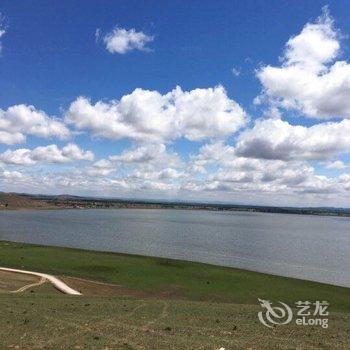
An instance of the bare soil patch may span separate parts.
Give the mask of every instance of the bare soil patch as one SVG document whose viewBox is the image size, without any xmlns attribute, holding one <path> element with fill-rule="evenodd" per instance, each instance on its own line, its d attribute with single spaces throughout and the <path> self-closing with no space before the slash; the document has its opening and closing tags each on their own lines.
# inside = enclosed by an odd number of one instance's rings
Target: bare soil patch
<svg viewBox="0 0 350 350">
<path fill-rule="evenodd" d="M 0 293 L 4 293 L 13 292 L 18 290 L 28 285 L 31 285 L 39 282 L 41 278 L 18 273 L 17 273 L 2 271 L 0 271 Z"/>
</svg>

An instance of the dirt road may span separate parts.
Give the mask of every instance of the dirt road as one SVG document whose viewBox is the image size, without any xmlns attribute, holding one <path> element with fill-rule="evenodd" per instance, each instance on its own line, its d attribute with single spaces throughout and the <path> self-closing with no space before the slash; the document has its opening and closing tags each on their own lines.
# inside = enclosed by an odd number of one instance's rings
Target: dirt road
<svg viewBox="0 0 350 350">
<path fill-rule="evenodd" d="M 40 277 L 43 279 L 47 280 L 53 284 L 57 289 L 66 294 L 73 295 L 81 295 L 81 293 L 71 288 L 66 284 L 62 281 L 56 277 L 52 275 L 41 273 L 30 271 L 0 267 L 0 270 L 5 271 L 17 273 L 20 273 L 32 275 Z"/>
</svg>

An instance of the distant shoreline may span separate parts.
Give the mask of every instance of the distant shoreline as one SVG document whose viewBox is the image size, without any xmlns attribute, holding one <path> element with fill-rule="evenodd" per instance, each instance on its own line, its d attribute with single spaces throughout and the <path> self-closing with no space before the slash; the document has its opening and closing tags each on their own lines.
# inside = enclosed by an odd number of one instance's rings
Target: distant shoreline
<svg viewBox="0 0 350 350">
<path fill-rule="evenodd" d="M 3 211 L 21 211 L 25 212 L 32 211 L 41 211 L 64 210 L 77 210 L 75 211 L 84 210 L 123 210 L 127 209 L 150 210 L 183 210 L 202 211 L 219 212 L 254 213 L 276 214 L 295 215 L 314 216 L 331 217 L 335 217 L 350 218 L 350 213 L 317 212 L 304 212 L 282 211 L 257 210 L 251 209 L 227 209 L 203 208 L 179 207 L 151 206 L 146 205 L 142 206 L 125 206 L 103 207 L 83 207 L 79 208 L 67 206 L 40 207 L 22 208 L 0 208 L 0 212 Z"/>
<path fill-rule="evenodd" d="M 255 212 L 285 214 L 324 216 L 345 217 L 350 217 L 350 209 L 346 208 L 310 207 L 282 207 L 251 205 L 221 204 L 202 203 L 149 201 L 137 200 L 115 199 L 93 198 L 88 197 L 66 196 L 34 195 L 26 194 L 0 193 L 0 210 L 29 210 L 33 209 L 38 210 L 67 209 L 171 209 L 194 210 L 204 210 L 224 212 L 224 211 L 247 212 Z"/>
</svg>

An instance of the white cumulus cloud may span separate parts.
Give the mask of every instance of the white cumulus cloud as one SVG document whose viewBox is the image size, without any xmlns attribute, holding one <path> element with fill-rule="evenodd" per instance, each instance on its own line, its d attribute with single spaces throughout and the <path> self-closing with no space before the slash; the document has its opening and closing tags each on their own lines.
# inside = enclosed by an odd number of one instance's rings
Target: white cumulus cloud
<svg viewBox="0 0 350 350">
<path fill-rule="evenodd" d="M 1 39 L 6 32 L 5 30 L 0 28 L 0 39 Z M 2 44 L 0 40 L 0 53 L 1 55 L 2 48 Z"/>
<path fill-rule="evenodd" d="M 328 9 L 324 9 L 323 15 L 314 23 L 307 23 L 299 34 L 289 39 L 286 45 L 282 59 L 282 64 L 278 67 L 267 65 L 258 70 L 257 75 L 263 86 L 263 94 L 256 100 L 260 102 L 265 95 L 274 105 L 288 109 L 294 109 L 311 118 L 330 118 L 335 117 L 350 118 L 350 64 L 343 60 L 336 60 L 340 53 L 340 40 L 338 31 L 334 27 L 333 20 L 328 13 Z"/>
<path fill-rule="evenodd" d="M 152 163 L 155 161 L 159 162 L 160 160 L 164 160 L 169 163 L 176 162 L 179 160 L 176 154 L 170 154 L 168 153 L 164 144 L 145 144 L 147 145 L 142 145 L 134 147 L 133 148 L 124 150 L 120 155 L 110 156 L 109 158 L 110 160 L 128 164 L 143 163 Z"/>
<path fill-rule="evenodd" d="M 350 152 L 350 120 L 345 120 L 338 122 L 331 122 L 314 125 L 309 127 L 298 125 L 292 125 L 285 121 L 277 119 L 268 119 L 257 121 L 252 129 L 246 130 L 239 135 L 236 146 L 236 154 L 240 156 L 267 159 L 296 160 L 304 159 L 308 160 L 317 159 L 326 159 L 332 156 L 342 153 Z"/>
<path fill-rule="evenodd" d="M 111 53 L 125 54 L 126 53 L 133 50 L 139 50 L 146 51 L 150 50 L 145 46 L 150 42 L 153 41 L 153 37 L 148 35 L 142 32 L 138 32 L 133 28 L 129 30 L 123 28 L 115 27 L 112 31 L 106 34 L 103 39 L 107 50 Z M 100 31 L 97 31 L 98 35 L 100 35 Z"/>
<path fill-rule="evenodd" d="M 3 23 L 3 17 L 1 13 L 0 14 L 0 39 L 6 34 L 6 29 Z M 1 55 L 2 48 L 2 44 L 0 40 L 0 55 Z"/>
<path fill-rule="evenodd" d="M 26 166 L 35 165 L 39 163 L 65 163 L 82 160 L 92 161 L 94 157 L 93 153 L 90 151 L 84 151 L 79 148 L 76 144 L 68 144 L 61 149 L 60 149 L 54 144 L 46 146 L 41 146 L 33 149 L 29 149 L 23 148 L 15 150 L 8 150 L 0 154 L 0 162 L 4 164 L 21 165 Z"/>
<path fill-rule="evenodd" d="M 156 91 L 145 90 L 138 88 L 128 95 L 124 95 L 119 101 L 111 101 L 107 102 L 99 101 L 93 105 L 86 97 L 80 97 L 71 104 L 65 116 L 65 121 L 73 125 L 79 130 L 88 130 L 95 136 L 103 137 L 111 139 L 118 139 L 127 138 L 138 141 L 153 142 L 164 142 L 184 137 L 192 141 L 196 141 L 206 138 L 216 138 L 225 137 L 235 132 L 246 124 L 247 116 L 243 109 L 233 100 L 228 97 L 225 90 L 221 85 L 214 88 L 200 89 L 184 91 L 179 87 L 163 95 Z"/>
<path fill-rule="evenodd" d="M 46 138 L 56 137 L 60 139 L 65 139 L 70 136 L 70 132 L 63 122 L 57 119 L 48 116 L 45 112 L 38 110 L 33 106 L 21 104 L 12 106 L 5 110 L 0 109 L 0 143 L 8 144 L 8 145 L 25 142 L 26 138 L 26 135 L 31 135 Z"/>
</svg>

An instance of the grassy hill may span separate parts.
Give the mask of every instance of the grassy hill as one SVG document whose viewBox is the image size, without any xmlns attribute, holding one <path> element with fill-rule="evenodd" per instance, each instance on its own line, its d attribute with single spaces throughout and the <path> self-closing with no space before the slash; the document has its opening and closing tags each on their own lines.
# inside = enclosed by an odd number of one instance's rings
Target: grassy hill
<svg viewBox="0 0 350 350">
<path fill-rule="evenodd" d="M 317 349 L 348 350 L 350 314 L 331 312 L 329 318 L 329 328 L 306 326 L 302 327 L 292 324 L 268 328 L 259 323 L 257 315 L 261 308 L 256 305 L 243 305 L 228 303 L 212 303 L 167 299 L 160 300 L 123 297 L 79 297 L 59 295 L 55 296 L 30 293 L 23 295 L 12 295 L 0 294 L 0 307 L 1 311 L 0 324 L 1 333 L 0 342 L 0 349 L 87 349 L 134 350 L 187 350 L 191 349 L 206 350 L 217 350 L 221 348 L 228 350 L 302 350 Z"/>
<path fill-rule="evenodd" d="M 40 200 L 36 200 L 23 196 L 15 194 L 9 193 L 0 192 L 0 210 L 3 209 L 18 209 L 45 208 L 49 207 L 49 205 L 44 201 Z"/>
<path fill-rule="evenodd" d="M 60 276 L 64 275 L 83 278 L 120 285 L 132 293 L 146 297 L 183 299 L 196 301 L 223 302 L 243 304 L 257 304 L 258 298 L 283 301 L 292 304 L 299 300 L 326 300 L 330 302 L 333 310 L 350 312 L 350 289 L 319 283 L 265 274 L 238 269 L 184 261 L 123 254 L 98 252 L 67 248 L 49 247 L 0 241 L 0 266 L 11 267 L 50 273 Z"/>
<path fill-rule="evenodd" d="M 317 283 L 204 264 L 138 256 L 4 242 L 0 242 L 0 266 L 16 267 L 51 273 L 61 277 L 70 285 L 82 291 L 84 296 L 68 296 L 60 294 L 47 284 L 32 288 L 21 294 L 0 293 L 1 327 L 0 348 L 31 349 L 141 349 L 147 350 L 180 349 L 202 349 L 213 350 L 223 348 L 227 350 L 240 349 L 268 350 L 273 349 L 348 349 L 350 314 L 350 296 L 349 289 Z M 256 298 L 287 302 L 292 307 L 297 300 L 326 300 L 330 302 L 329 328 L 325 329 L 318 326 L 298 326 L 294 323 L 268 328 L 259 323 L 257 315 L 261 309 Z"/>
</svg>

